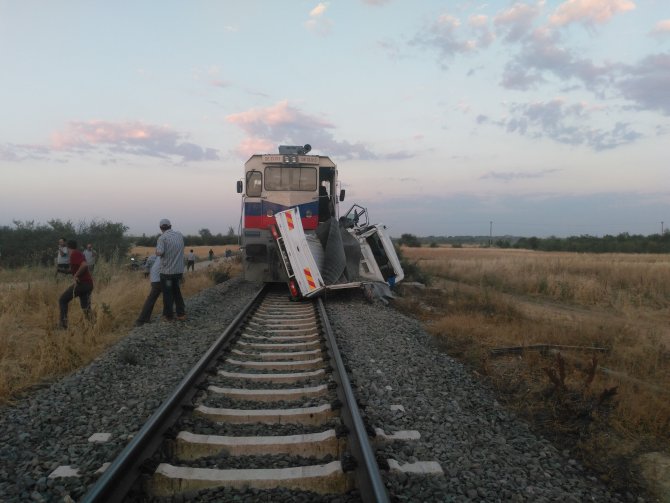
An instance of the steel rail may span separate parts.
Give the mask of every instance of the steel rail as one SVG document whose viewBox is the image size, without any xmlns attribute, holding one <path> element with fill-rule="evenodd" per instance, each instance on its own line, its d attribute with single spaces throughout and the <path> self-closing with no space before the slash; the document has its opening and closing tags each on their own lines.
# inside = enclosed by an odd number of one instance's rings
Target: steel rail
<svg viewBox="0 0 670 503">
<path fill-rule="evenodd" d="M 105 471 L 101 477 L 80 501 L 84 503 L 103 502 L 117 502 L 122 500 L 132 487 L 141 473 L 141 466 L 155 451 L 162 442 L 164 433 L 182 412 L 182 407 L 188 404 L 197 391 L 196 386 L 219 355 L 222 349 L 229 343 L 239 326 L 266 291 L 268 286 L 264 286 L 233 320 L 227 328 L 183 379 L 172 393 L 154 413 L 130 442 Z"/>
<path fill-rule="evenodd" d="M 381 476 L 380 470 L 373 451 L 349 380 L 348 375 L 339 351 L 333 331 L 329 323 L 323 300 L 318 298 L 318 308 L 322 323 L 322 327 L 330 349 L 331 357 L 335 362 L 336 371 L 334 376 L 338 384 L 337 389 L 338 397 L 342 403 L 346 405 L 342 410 L 342 418 L 349 431 L 349 446 L 356 461 L 355 475 L 362 500 L 366 502 L 372 502 L 385 503 L 389 502 L 389 497 Z"/>
</svg>

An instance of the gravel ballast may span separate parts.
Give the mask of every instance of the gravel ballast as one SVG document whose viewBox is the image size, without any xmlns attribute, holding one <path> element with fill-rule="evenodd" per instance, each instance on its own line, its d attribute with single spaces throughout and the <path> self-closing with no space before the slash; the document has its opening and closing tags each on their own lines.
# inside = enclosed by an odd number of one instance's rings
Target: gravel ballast
<svg viewBox="0 0 670 503">
<path fill-rule="evenodd" d="M 422 437 L 417 441 L 395 442 L 379 449 L 377 458 L 409 463 L 417 461 L 438 461 L 444 475 L 407 475 L 385 472 L 386 481 L 394 501 L 638 501 L 634 496 L 613 494 L 592 475 L 540 437 L 497 403 L 491 389 L 473 379 L 462 365 L 438 350 L 417 322 L 378 302 L 368 304 L 361 295 L 340 293 L 327 298 L 326 307 L 340 347 L 365 410 L 367 423 L 389 434 L 399 430 L 418 430 Z M 0 409 L 0 500 L 4 502 L 76 501 L 99 476 L 94 473 L 105 463 L 111 462 L 136 432 L 260 287 L 235 278 L 187 299 L 188 322 L 180 323 L 155 322 L 135 329 L 124 339 L 87 367 L 43 389 L 28 394 L 12 406 Z M 80 477 L 49 477 L 58 466 L 70 466 L 78 470 Z M 89 442 L 94 433 L 111 433 L 107 442 Z"/>
<path fill-rule="evenodd" d="M 437 349 L 432 339 L 417 322 L 378 302 L 371 304 L 360 300 L 360 296 L 348 297 L 339 295 L 328 297 L 327 311 L 341 351 L 353 375 L 357 395 L 365 407 L 366 420 L 370 426 L 383 429 L 387 434 L 400 430 L 417 430 L 421 436 L 419 441 L 394 444 L 378 452 L 378 458 L 395 459 L 400 462 L 438 461 L 444 472 L 443 476 L 388 475 L 387 486 L 392 494 L 402 495 L 401 501 L 555 501 L 570 502 L 597 501 L 601 502 L 638 501 L 635 496 L 613 494 L 594 476 L 584 471 L 577 461 L 565 457 L 548 441 L 533 434 L 527 425 L 501 406 L 491 390 L 474 379 L 462 364 Z"/>
</svg>

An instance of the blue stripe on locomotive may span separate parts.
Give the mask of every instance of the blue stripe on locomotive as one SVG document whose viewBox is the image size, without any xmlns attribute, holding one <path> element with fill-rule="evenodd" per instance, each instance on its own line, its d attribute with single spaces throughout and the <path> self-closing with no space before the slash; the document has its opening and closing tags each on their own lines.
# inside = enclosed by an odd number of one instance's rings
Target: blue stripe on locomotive
<svg viewBox="0 0 670 503">
<path fill-rule="evenodd" d="M 273 215 L 294 206 L 287 206 L 267 201 L 261 202 L 245 202 L 244 207 L 245 216 L 265 216 L 270 209 Z M 311 211 L 312 216 L 316 216 L 318 213 L 318 201 L 295 205 L 299 210 L 301 217 L 306 217 L 307 211 Z"/>
</svg>

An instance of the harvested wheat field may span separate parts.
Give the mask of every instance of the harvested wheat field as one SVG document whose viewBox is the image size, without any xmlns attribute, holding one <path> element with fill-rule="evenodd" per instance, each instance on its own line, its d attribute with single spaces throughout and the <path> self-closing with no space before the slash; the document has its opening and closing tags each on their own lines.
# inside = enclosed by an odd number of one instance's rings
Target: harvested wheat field
<svg viewBox="0 0 670 503">
<path fill-rule="evenodd" d="M 133 270 L 125 264 L 112 264 L 99 259 L 93 273 L 94 289 L 92 298 L 93 320 L 86 320 L 76 300 L 70 303 L 69 310 L 70 327 L 66 330 L 58 330 L 58 299 L 62 292 L 73 284 L 71 278 L 62 276 L 54 277 L 54 268 L 34 267 L 0 271 L 0 404 L 9 403 L 16 394 L 42 383 L 47 383 L 89 363 L 98 355 L 127 335 L 138 315 L 150 288 L 149 281 L 140 270 Z M 235 258 L 228 260 L 216 260 L 202 264 L 212 267 L 200 268 L 185 275 L 182 291 L 186 298 L 242 272 L 240 265 Z M 154 316 L 160 313 L 160 299 L 154 308 Z M 219 257 L 226 251 L 221 246 L 217 253 Z"/>
<path fill-rule="evenodd" d="M 555 253 L 500 249 L 439 247 L 435 248 L 402 248 L 404 258 L 418 267 L 418 274 L 429 284 L 425 287 L 405 285 L 396 305 L 407 313 L 419 318 L 446 351 L 466 362 L 480 378 L 489 381 L 518 413 L 600 473 L 603 478 L 623 488 L 632 483 L 655 487 L 655 493 L 670 493 L 670 286 L 670 257 L 664 255 Z"/>
</svg>

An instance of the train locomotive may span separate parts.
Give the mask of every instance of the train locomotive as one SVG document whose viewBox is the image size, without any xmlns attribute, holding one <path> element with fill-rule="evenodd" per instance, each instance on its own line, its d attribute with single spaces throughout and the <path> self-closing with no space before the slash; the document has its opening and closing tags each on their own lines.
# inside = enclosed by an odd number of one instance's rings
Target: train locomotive
<svg viewBox="0 0 670 503">
<path fill-rule="evenodd" d="M 345 198 L 345 190 L 340 188 L 337 166 L 328 156 L 310 155 L 311 145 L 297 146 L 280 145 L 276 154 L 255 154 L 245 163 L 244 180 L 237 183 L 237 192 L 242 194 L 241 241 L 244 275 L 249 281 L 272 282 L 286 282 L 293 298 L 311 297 L 330 289 L 351 288 L 374 284 L 392 287 L 403 279 L 404 273 L 386 228 L 383 224 L 369 224 L 366 208 L 355 204 L 342 218 L 339 213 L 340 204 Z"/>
</svg>

